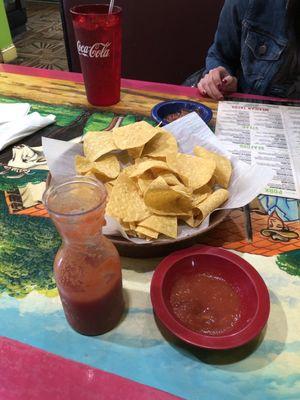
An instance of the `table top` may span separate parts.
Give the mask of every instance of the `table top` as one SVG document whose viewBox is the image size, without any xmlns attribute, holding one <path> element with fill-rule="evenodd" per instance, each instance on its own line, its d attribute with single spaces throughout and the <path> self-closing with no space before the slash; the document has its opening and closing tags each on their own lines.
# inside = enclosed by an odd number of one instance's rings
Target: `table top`
<svg viewBox="0 0 300 400">
<path fill-rule="evenodd" d="M 272 213 L 276 212 L 284 226 L 299 233 L 299 201 L 291 199 L 280 199 L 273 196 L 262 196 L 247 210 L 234 210 L 230 219 L 226 220 L 220 229 L 204 238 L 204 242 L 233 250 L 253 265 L 264 279 L 270 291 L 271 309 L 269 321 L 262 335 L 250 344 L 232 351 L 216 352 L 194 349 L 171 338 L 157 324 L 153 315 L 149 294 L 150 280 L 159 259 L 122 259 L 123 280 L 127 301 L 127 314 L 123 321 L 113 330 L 104 335 L 92 338 L 79 335 L 70 328 L 65 320 L 60 301 L 52 279 L 51 269 L 53 257 L 59 244 L 58 235 L 48 219 L 42 205 L 29 196 L 37 196 L 37 191 L 28 189 L 43 185 L 48 169 L 36 165 L 25 170 L 8 166 L 12 148 L 0 153 L 0 321 L 0 335 L 22 342 L 75 361 L 119 375 L 187 399 L 219 400 L 224 399 L 291 399 L 300 398 L 299 370 L 300 360 L 300 321 L 298 317 L 300 306 L 300 245 L 298 237 L 288 242 L 283 242 L 263 237 L 261 233 Z M 173 98 L 189 98 L 200 101 L 213 109 L 215 118 L 218 104 L 212 100 L 200 98 L 196 89 L 163 84 L 122 80 L 121 102 L 113 107 L 103 108 L 90 107 L 87 103 L 81 74 L 0 65 L 0 102 L 30 101 L 33 109 L 56 114 L 57 124 L 55 134 L 65 140 L 70 129 L 88 129 L 92 126 L 111 124 L 116 118 L 135 120 L 149 117 L 151 108 L 160 101 Z M 38 155 L 40 142 L 26 144 Z M 272 99 L 244 95 L 240 98 L 265 101 Z M 247 239 L 247 221 L 251 220 L 252 237 Z"/>
</svg>

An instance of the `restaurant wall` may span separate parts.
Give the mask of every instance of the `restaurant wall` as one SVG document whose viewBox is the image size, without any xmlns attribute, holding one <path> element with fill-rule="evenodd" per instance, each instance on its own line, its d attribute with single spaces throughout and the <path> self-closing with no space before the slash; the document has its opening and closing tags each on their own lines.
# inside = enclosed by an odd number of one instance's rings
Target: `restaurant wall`
<svg viewBox="0 0 300 400">
<path fill-rule="evenodd" d="M 9 27 L 5 9 L 3 0 L 0 0 L 0 49 L 3 49 L 9 46 L 12 42 L 12 40 Z"/>
<path fill-rule="evenodd" d="M 126 78 L 179 84 L 183 82 L 188 75 L 203 67 L 207 50 L 212 42 L 216 28 L 219 15 L 224 2 L 223 0 L 186 0 L 182 1 L 166 0 L 116 0 L 116 4 L 123 8 L 123 45 L 122 76 Z M 85 3 L 99 3 L 100 0 L 60 0 L 65 41 L 70 70 L 80 72 L 80 67 L 69 9 L 74 5 Z M 107 4 L 107 0 L 100 1 Z"/>
<path fill-rule="evenodd" d="M 13 44 L 9 26 L 6 14 L 6 12 L 3 0 L 0 0 L 0 62 L 9 62 L 15 59 L 16 57 L 16 50 Z"/>
</svg>

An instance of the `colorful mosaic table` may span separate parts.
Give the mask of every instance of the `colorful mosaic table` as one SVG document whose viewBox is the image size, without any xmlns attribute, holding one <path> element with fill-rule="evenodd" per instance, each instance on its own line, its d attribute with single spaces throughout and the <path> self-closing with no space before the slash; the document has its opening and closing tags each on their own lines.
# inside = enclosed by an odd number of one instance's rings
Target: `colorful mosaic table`
<svg viewBox="0 0 300 400">
<path fill-rule="evenodd" d="M 56 124 L 0 152 L 0 336 L 5 336 L 91 366 L 102 369 L 187 399 L 219 400 L 224 399 L 300 399 L 300 324 L 298 316 L 300 309 L 300 278 L 299 201 L 271 196 L 260 196 L 247 207 L 232 211 L 226 220 L 202 239 L 203 243 L 236 251 L 256 268 L 266 281 L 271 295 L 271 313 L 268 325 L 261 336 L 248 345 L 233 351 L 213 352 L 196 350 L 171 339 L 157 324 L 154 318 L 149 296 L 149 287 L 153 271 L 160 259 L 122 259 L 123 273 L 127 302 L 127 315 L 118 327 L 103 336 L 92 338 L 82 336 L 72 331 L 65 320 L 52 276 L 52 262 L 60 240 L 41 203 L 41 197 L 48 172 L 41 147 L 40 136 L 46 136 L 66 140 L 80 138 L 88 130 L 106 130 L 117 124 L 123 125 L 142 119 L 149 120 L 150 110 L 157 102 L 171 98 L 196 98 L 216 111 L 218 103 L 205 99 L 199 99 L 196 89 L 124 80 L 121 101 L 118 105 L 104 109 L 91 108 L 86 101 L 81 75 L 63 72 L 45 71 L 35 69 L 0 65 L 0 102 L 14 102 L 27 101 L 42 114 L 56 114 Z M 215 118 L 210 125 L 213 129 Z M 269 99 L 256 98 L 265 101 Z"/>
</svg>

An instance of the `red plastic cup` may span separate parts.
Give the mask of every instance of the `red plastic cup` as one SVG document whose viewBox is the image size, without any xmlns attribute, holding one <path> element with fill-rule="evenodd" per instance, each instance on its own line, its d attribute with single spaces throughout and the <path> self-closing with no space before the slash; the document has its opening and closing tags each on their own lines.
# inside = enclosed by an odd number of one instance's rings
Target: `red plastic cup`
<svg viewBox="0 0 300 400">
<path fill-rule="evenodd" d="M 86 90 L 87 98 L 90 104 L 97 106 L 108 106 L 117 103 L 120 99 L 121 50 L 121 7 L 114 6 L 112 13 L 108 15 L 109 5 L 88 4 L 75 6 L 70 9 L 72 16 L 74 31 L 77 44 L 77 48 L 84 80 Z"/>
</svg>

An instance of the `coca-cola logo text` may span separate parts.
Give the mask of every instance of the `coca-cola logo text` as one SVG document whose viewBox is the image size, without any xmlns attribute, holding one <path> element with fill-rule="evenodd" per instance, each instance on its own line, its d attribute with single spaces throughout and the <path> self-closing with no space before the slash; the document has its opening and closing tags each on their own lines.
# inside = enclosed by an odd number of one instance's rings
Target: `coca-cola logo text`
<svg viewBox="0 0 300 400">
<path fill-rule="evenodd" d="M 78 54 L 86 57 L 95 58 L 106 58 L 110 56 L 110 48 L 111 44 L 110 42 L 102 43 L 96 43 L 91 46 L 85 45 L 83 44 L 79 41 L 77 41 L 77 46 Z"/>
</svg>

